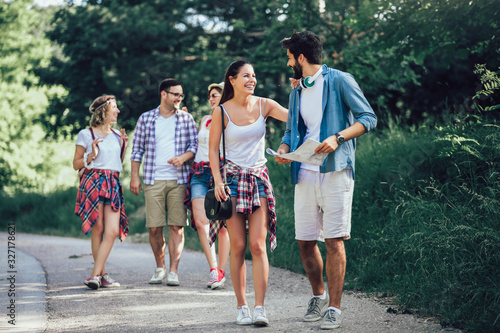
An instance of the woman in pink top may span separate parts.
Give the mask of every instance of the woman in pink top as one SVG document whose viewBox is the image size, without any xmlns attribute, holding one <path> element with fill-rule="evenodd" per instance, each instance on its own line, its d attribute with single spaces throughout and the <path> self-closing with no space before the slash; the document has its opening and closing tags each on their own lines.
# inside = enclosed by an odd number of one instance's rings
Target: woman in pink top
<svg viewBox="0 0 500 333">
<path fill-rule="evenodd" d="M 214 109 L 209 142 L 209 158 L 214 181 L 215 196 L 219 201 L 226 198 L 226 189 L 230 192 L 233 204 L 233 216 L 226 223 L 230 239 L 230 271 L 238 309 L 237 325 L 247 325 L 268 326 L 268 321 L 264 307 L 264 301 L 268 278 L 269 268 L 266 246 L 266 237 L 269 230 L 270 247 L 272 251 L 276 246 L 276 219 L 274 203 L 274 195 L 265 161 L 265 121 L 269 116 L 286 122 L 288 111 L 273 100 L 253 96 L 256 85 L 256 80 L 253 65 L 241 60 L 232 63 L 226 71 L 221 106 Z M 245 254 L 247 246 L 247 231 L 248 233 L 248 244 L 252 257 L 252 271 L 255 293 L 255 308 L 252 319 L 246 298 L 246 275 Z M 222 120 L 224 120 L 225 141 L 227 164 L 228 186 L 225 185 L 220 171 L 219 148 L 222 131 Z M 224 112 L 223 119 L 220 111 Z M 211 225 L 212 232 L 214 224 Z"/>
</svg>

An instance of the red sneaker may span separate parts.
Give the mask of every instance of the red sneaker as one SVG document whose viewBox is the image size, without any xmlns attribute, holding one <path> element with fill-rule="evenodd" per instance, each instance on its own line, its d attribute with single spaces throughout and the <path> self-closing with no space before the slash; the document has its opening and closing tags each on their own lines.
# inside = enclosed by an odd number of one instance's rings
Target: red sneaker
<svg viewBox="0 0 500 333">
<path fill-rule="evenodd" d="M 120 287 L 120 283 L 119 283 L 113 279 L 106 273 L 101 278 L 101 287 L 104 288 L 116 288 Z"/>
<path fill-rule="evenodd" d="M 213 290 L 218 289 L 224 287 L 225 282 L 226 280 L 225 276 L 225 272 L 217 268 L 218 275 L 216 281 L 212 283 L 211 289 Z"/>
<path fill-rule="evenodd" d="M 210 271 L 210 278 L 207 284 L 207 288 L 208 288 L 212 287 L 213 283 L 217 281 L 218 279 L 218 269 L 216 268 L 212 268 Z"/>
<path fill-rule="evenodd" d="M 88 286 L 89 288 L 94 289 L 98 289 L 101 285 L 101 276 L 92 276 L 84 280 L 84 284 Z"/>
</svg>

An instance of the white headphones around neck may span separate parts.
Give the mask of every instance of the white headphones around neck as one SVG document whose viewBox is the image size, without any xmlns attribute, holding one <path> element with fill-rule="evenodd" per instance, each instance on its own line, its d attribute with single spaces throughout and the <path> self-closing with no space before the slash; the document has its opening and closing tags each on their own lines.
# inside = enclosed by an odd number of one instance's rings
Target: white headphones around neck
<svg viewBox="0 0 500 333">
<path fill-rule="evenodd" d="M 315 81 L 322 72 L 322 69 L 319 69 L 313 76 L 309 76 L 305 78 L 301 78 L 299 83 L 302 89 L 306 89 L 313 86 Z"/>
</svg>

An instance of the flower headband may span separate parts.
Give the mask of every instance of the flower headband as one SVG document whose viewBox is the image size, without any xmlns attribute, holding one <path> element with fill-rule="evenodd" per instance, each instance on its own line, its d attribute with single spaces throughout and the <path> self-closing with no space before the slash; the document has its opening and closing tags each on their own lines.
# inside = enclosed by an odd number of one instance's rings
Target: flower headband
<svg viewBox="0 0 500 333">
<path fill-rule="evenodd" d="M 98 106 L 93 109 L 95 110 L 90 110 L 91 112 L 95 112 L 100 108 L 109 104 L 112 102 L 116 102 L 116 100 L 112 98 L 113 99 L 109 99 L 105 102 Z"/>
</svg>

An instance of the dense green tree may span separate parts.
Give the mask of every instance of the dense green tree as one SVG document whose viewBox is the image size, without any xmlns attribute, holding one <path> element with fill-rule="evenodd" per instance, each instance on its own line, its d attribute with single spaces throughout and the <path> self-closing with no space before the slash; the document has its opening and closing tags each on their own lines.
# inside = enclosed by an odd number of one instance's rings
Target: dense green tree
<svg viewBox="0 0 500 333">
<path fill-rule="evenodd" d="M 389 49 L 392 54 L 390 58 L 393 65 L 407 63 L 406 74 L 410 71 L 417 75 L 417 79 L 404 82 L 395 104 L 391 106 L 391 114 L 400 116 L 406 123 L 419 124 L 428 120 L 435 122 L 451 120 L 457 119 L 457 115 L 471 112 L 472 98 L 478 88 L 478 81 L 473 74 L 475 64 L 486 64 L 492 68 L 498 68 L 500 64 L 500 40 L 498 34 L 499 27 L 500 3 L 495 0 L 472 0 L 468 1 L 454 0 L 383 0 L 375 2 L 365 2 L 373 8 L 374 19 L 371 24 L 375 37 L 370 47 L 371 51 L 382 52 Z"/>
<path fill-rule="evenodd" d="M 44 129 L 37 121 L 45 111 L 51 96 L 64 95 L 64 89 L 59 86 L 41 86 L 39 77 L 36 73 L 37 69 L 48 65 L 51 53 L 50 41 L 40 32 L 40 25 L 43 21 L 39 13 L 31 8 L 31 1 L 25 0 L 17 1 L 0 1 L 0 8 L 0 80 L 0 143 L 0 190 L 19 188 L 31 188 L 44 189 L 55 184 L 46 182 L 46 178 L 53 172 L 52 162 L 60 161 L 57 142 L 49 142 L 45 141 L 46 134 Z"/>
<path fill-rule="evenodd" d="M 165 77 L 174 77 L 182 83 L 187 96 L 184 103 L 198 120 L 209 110 L 206 99 L 208 83 L 222 81 L 225 69 L 232 61 L 243 58 L 255 63 L 259 82 L 257 94 L 280 99 L 286 105 L 288 84 L 281 73 L 286 69 L 283 53 L 275 36 L 270 44 L 270 32 L 283 12 L 281 4 L 275 4 L 273 9 L 263 10 L 264 2 L 235 1 L 231 2 L 183 1 L 174 2 L 165 0 L 154 3 L 120 0 L 116 1 L 88 1 L 80 6 L 72 6 L 70 2 L 56 13 L 49 37 L 62 46 L 63 52 L 61 56 L 53 58 L 51 70 L 43 75 L 49 83 L 60 82 L 69 90 L 69 94 L 63 98 L 52 99 L 49 110 L 43 120 L 54 136 L 73 133 L 87 125 L 90 115 L 86 108 L 93 98 L 103 93 L 109 93 L 117 95 L 122 113 L 119 121 L 126 129 L 132 129 L 141 113 L 158 105 L 157 85 Z M 281 59 L 279 64 L 270 67 L 277 57 Z"/>
<path fill-rule="evenodd" d="M 139 114 L 158 105 L 157 85 L 164 77 L 175 77 L 182 82 L 187 96 L 185 104 L 197 119 L 207 111 L 206 88 L 210 82 L 221 81 L 227 65 L 240 57 L 254 63 L 258 81 L 256 94 L 273 98 L 287 106 L 290 70 L 286 68 L 285 52 L 280 48 L 279 41 L 294 31 L 311 30 L 323 37 L 325 53 L 324 58 L 327 65 L 353 73 L 381 119 L 382 126 L 392 118 L 400 119 L 403 123 L 417 124 L 430 120 L 446 120 L 448 113 L 469 111 L 477 83 L 473 71 L 475 63 L 485 63 L 491 68 L 498 68 L 498 40 L 496 36 L 498 7 L 496 1 L 422 0 L 346 0 L 342 1 L 294 0 L 255 1 L 239 0 L 220 1 L 190 0 L 144 2 L 128 0 L 110 1 L 84 1 L 81 6 L 72 5 L 71 0 L 57 12 L 49 37 L 64 48 L 62 54 L 53 58 L 51 71 L 43 76 L 49 83 L 61 82 L 71 92 L 65 97 L 52 100 L 44 121 L 54 134 L 68 134 L 86 126 L 90 116 L 86 107 L 94 97 L 103 93 L 116 93 L 121 104 L 121 125 L 131 130 Z"/>
</svg>

